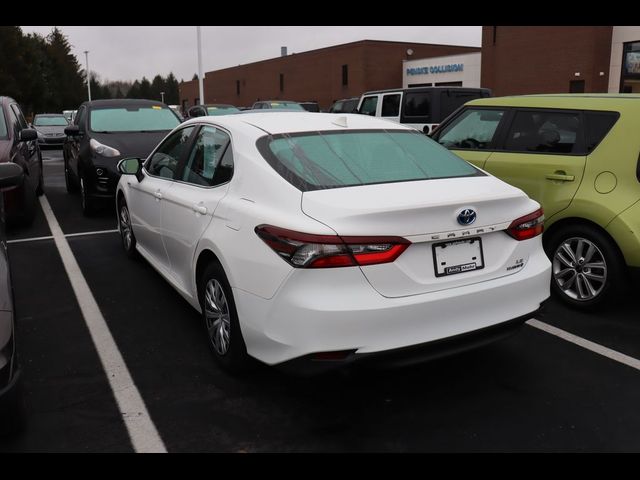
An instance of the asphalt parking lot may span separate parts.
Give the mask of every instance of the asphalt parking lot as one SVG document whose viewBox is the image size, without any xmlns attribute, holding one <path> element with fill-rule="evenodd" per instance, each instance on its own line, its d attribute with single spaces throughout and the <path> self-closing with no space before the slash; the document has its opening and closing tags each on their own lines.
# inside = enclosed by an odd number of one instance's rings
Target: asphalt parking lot
<svg viewBox="0 0 640 480">
<path fill-rule="evenodd" d="M 30 228 L 9 232 L 9 250 L 17 311 L 18 347 L 21 355 L 28 425 L 19 436 L 0 441 L 1 452 L 128 452 L 145 450 L 131 438 L 141 435 L 131 417 L 144 416 L 155 429 L 162 448 L 169 452 L 353 452 L 640 451 L 640 320 L 632 297 L 603 313 L 579 314 L 552 301 L 539 321 L 575 336 L 568 340 L 528 324 L 514 336 L 481 349 L 400 370 L 357 369 L 313 378 L 292 377 L 263 366 L 245 378 L 234 378 L 221 371 L 212 361 L 197 313 L 144 260 L 131 261 L 122 253 L 114 212 L 109 209 L 89 219 L 82 217 L 79 198 L 65 193 L 61 150 L 44 150 L 46 197 L 123 359 L 135 387 L 146 406 L 146 411 L 122 411 L 110 382 L 91 335 L 43 210 Z"/>
</svg>

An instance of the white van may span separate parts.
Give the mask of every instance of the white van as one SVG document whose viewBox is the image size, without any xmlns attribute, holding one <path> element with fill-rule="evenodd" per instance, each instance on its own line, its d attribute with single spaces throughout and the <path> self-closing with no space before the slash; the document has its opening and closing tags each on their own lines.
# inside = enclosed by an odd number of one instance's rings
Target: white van
<svg viewBox="0 0 640 480">
<path fill-rule="evenodd" d="M 442 87 L 419 87 L 384 90 L 366 92 L 361 96 L 358 106 L 358 113 L 380 117 L 407 125 L 428 134 L 440 123 L 452 113 L 467 102 L 478 98 L 491 97 L 491 90 L 486 88 L 454 87 Z"/>
</svg>

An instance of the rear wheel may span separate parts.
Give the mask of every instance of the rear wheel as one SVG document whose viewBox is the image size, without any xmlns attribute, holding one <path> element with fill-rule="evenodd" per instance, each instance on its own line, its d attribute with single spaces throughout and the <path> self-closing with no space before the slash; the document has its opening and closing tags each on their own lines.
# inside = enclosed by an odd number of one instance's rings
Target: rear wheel
<svg viewBox="0 0 640 480">
<path fill-rule="evenodd" d="M 64 169 L 65 179 L 66 189 L 68 193 L 76 193 L 78 190 L 77 185 L 76 185 L 71 177 L 71 174 L 69 170 L 69 167 L 66 161 L 64 163 Z"/>
<path fill-rule="evenodd" d="M 123 198 L 119 203 L 118 216 L 119 228 L 124 250 L 127 255 L 132 258 L 136 256 L 136 239 L 132 227 L 128 207 L 125 200 Z"/>
<path fill-rule="evenodd" d="M 552 278 L 551 282 L 552 292 L 565 303 L 575 308 L 586 310 L 603 304 L 610 300 L 623 286 L 624 262 L 617 248 L 607 235 L 595 228 L 585 225 L 574 225 L 561 228 L 551 233 L 551 237 L 546 239 L 547 253 L 552 262 Z"/>
<path fill-rule="evenodd" d="M 91 216 L 94 212 L 94 208 L 93 201 L 88 195 L 86 188 L 85 180 L 83 176 L 81 176 L 80 181 L 80 191 L 82 211 L 85 216 Z"/>
<path fill-rule="evenodd" d="M 203 321 L 211 353 L 219 364 L 227 371 L 236 374 L 246 371 L 250 365 L 250 358 L 246 352 L 246 348 L 239 325 L 238 317 L 232 292 L 224 271 L 218 263 L 211 263 L 206 267 L 201 276 L 198 287 Z"/>
</svg>

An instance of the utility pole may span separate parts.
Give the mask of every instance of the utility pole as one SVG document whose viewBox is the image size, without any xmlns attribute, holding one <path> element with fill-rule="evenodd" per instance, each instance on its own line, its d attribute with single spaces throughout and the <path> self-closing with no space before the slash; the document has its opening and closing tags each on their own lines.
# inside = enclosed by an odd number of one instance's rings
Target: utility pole
<svg viewBox="0 0 640 480">
<path fill-rule="evenodd" d="M 90 78 L 88 55 L 89 51 L 84 51 L 86 59 L 86 74 L 87 82 L 88 96 L 88 100 L 91 101 L 91 97 Z"/>
<path fill-rule="evenodd" d="M 202 65 L 201 42 L 201 31 L 200 26 L 197 26 L 197 46 L 198 68 L 199 95 L 201 105 L 205 104 L 204 94 L 203 79 Z"/>
</svg>

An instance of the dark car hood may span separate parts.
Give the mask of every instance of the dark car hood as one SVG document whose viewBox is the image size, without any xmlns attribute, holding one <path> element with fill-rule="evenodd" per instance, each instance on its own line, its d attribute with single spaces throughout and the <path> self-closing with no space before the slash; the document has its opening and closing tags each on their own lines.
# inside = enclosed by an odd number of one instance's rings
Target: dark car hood
<svg viewBox="0 0 640 480">
<path fill-rule="evenodd" d="M 123 157 L 133 157 L 146 158 L 151 152 L 169 132 L 171 130 L 162 130 L 164 131 L 144 132 L 127 132 L 101 133 L 91 132 L 90 137 L 103 144 L 119 150 Z"/>
<path fill-rule="evenodd" d="M 34 126 L 35 129 L 41 133 L 44 134 L 59 133 L 64 134 L 64 130 L 68 125 L 66 126 Z"/>
</svg>

